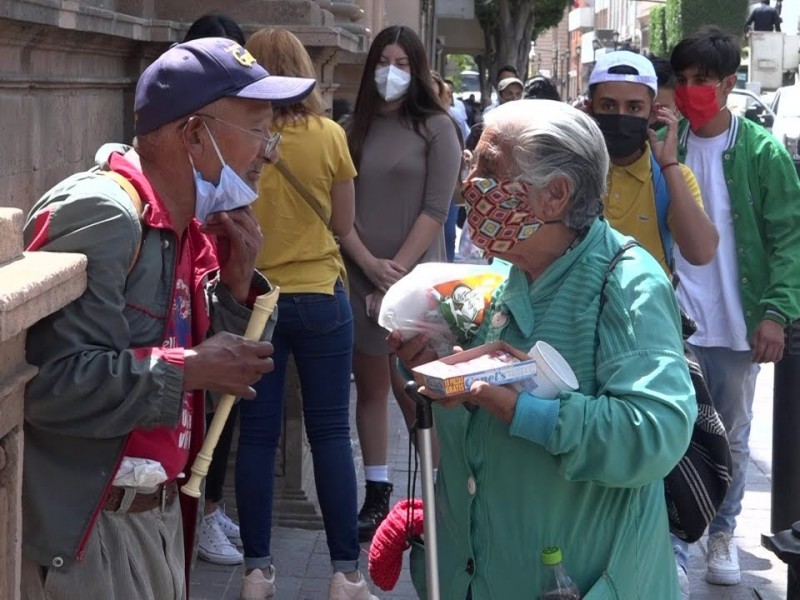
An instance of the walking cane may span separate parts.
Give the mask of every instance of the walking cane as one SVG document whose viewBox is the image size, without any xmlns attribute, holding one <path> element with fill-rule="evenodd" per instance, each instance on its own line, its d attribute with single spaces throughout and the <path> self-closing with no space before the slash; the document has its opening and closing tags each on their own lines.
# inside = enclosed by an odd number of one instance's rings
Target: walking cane
<svg viewBox="0 0 800 600">
<path fill-rule="evenodd" d="M 417 451 L 420 457 L 423 500 L 423 529 L 424 535 L 427 596 L 428 600 L 440 600 L 438 558 L 438 546 L 436 528 L 433 469 L 432 436 L 433 418 L 431 400 L 419 393 L 419 388 L 415 381 L 408 381 L 405 386 L 405 391 L 414 400 L 416 409 Z"/>
<path fill-rule="evenodd" d="M 196 457 L 191 469 L 192 474 L 188 482 L 181 487 L 183 493 L 194 498 L 200 498 L 200 484 L 207 474 L 212 459 L 213 453 L 236 398 L 233 394 L 227 394 L 222 396 L 217 406 L 202 446 Z M 280 291 L 279 286 L 274 286 L 272 290 L 266 294 L 258 296 L 255 300 L 251 316 L 244 335 L 245 339 L 253 341 L 259 340 L 277 304 Z"/>
</svg>

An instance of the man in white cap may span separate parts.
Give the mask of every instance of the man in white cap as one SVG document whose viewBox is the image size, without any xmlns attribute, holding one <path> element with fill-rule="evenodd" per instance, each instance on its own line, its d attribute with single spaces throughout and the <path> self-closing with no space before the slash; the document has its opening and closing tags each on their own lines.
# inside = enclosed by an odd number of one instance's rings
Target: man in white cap
<svg viewBox="0 0 800 600">
<path fill-rule="evenodd" d="M 677 117 L 670 109 L 654 101 L 658 90 L 657 77 L 652 63 L 644 56 L 628 51 L 617 51 L 600 56 L 590 77 L 590 94 L 589 109 L 602 131 L 611 160 L 607 195 L 604 201 L 605 215 L 613 227 L 637 240 L 656 258 L 668 276 L 672 276 L 673 259 L 672 252 L 673 239 L 688 262 L 699 265 L 706 264 L 714 258 L 718 241 L 716 228 L 705 213 L 698 184 L 690 169 L 678 162 Z M 659 141 L 649 126 L 655 122 L 666 123 L 667 131 L 663 141 Z"/>
</svg>

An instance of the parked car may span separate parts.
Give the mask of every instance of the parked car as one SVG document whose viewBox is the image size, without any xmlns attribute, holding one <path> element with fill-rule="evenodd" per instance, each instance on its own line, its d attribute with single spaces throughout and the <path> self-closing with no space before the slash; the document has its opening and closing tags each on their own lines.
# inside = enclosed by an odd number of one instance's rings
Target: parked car
<svg viewBox="0 0 800 600">
<path fill-rule="evenodd" d="M 475 101 L 480 104 L 481 100 L 480 80 L 478 71 L 464 70 L 457 77 L 459 84 L 460 91 L 456 92 L 454 96 L 464 101 L 468 100 L 471 95 Z"/>
<path fill-rule="evenodd" d="M 748 89 L 734 88 L 728 97 L 727 106 L 732 113 L 738 116 L 747 118 L 760 124 L 769 130 L 772 130 L 775 119 L 775 114 L 769 106 L 764 102 L 760 96 Z"/>
<path fill-rule="evenodd" d="M 775 121 L 771 132 L 783 143 L 793 159 L 800 175 L 800 83 L 795 85 L 779 88 L 773 98 L 771 108 L 775 115 Z"/>
</svg>

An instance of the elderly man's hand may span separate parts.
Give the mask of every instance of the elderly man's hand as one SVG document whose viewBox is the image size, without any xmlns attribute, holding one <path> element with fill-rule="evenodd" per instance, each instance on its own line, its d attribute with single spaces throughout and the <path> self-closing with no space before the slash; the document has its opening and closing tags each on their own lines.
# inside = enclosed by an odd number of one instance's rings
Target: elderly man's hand
<svg viewBox="0 0 800 600">
<path fill-rule="evenodd" d="M 238 302 L 243 304 L 247 299 L 250 290 L 256 258 L 264 240 L 261 229 L 250 206 L 232 211 L 214 213 L 208 217 L 202 228 L 204 233 L 215 236 L 220 270 L 220 281 L 227 287 Z"/>
<path fill-rule="evenodd" d="M 226 332 L 220 332 L 191 349 L 186 349 L 184 357 L 184 390 L 209 390 L 250 399 L 255 398 L 255 392 L 252 387 L 264 374 L 272 371 L 274 367 L 272 358 L 273 348 L 269 342 L 249 341 L 242 337 Z"/>
</svg>

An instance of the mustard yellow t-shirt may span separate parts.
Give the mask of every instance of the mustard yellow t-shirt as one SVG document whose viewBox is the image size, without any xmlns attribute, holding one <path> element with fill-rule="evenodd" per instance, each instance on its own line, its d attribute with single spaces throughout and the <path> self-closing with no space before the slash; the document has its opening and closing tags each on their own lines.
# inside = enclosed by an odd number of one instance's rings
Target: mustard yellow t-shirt
<svg viewBox="0 0 800 600">
<path fill-rule="evenodd" d="M 319 293 L 332 294 L 336 280 L 345 273 L 340 254 L 332 235 L 319 217 L 287 179 L 273 165 L 266 165 L 259 181 L 259 197 L 252 206 L 263 232 L 264 242 L 255 266 L 273 283 L 280 286 L 283 293 Z M 329 118 L 311 117 L 306 121 L 287 123 L 280 131 L 282 138 L 279 149 L 282 162 L 317 201 L 329 221 L 332 207 L 330 193 L 333 183 L 354 178 L 356 174 L 343 129 Z"/>
<path fill-rule="evenodd" d="M 659 228 L 650 160 L 651 151 L 648 145 L 642 156 L 629 166 L 611 165 L 608 178 L 608 191 L 604 201 L 604 213 L 606 218 L 613 227 L 622 233 L 632 237 L 653 255 L 667 274 L 672 276 L 664 254 Z M 681 163 L 680 168 L 689 189 L 698 205 L 703 206 L 702 198 L 699 186 L 693 173 L 689 168 Z M 668 212 L 667 224 L 672 232 L 673 226 L 671 216 Z"/>
</svg>

